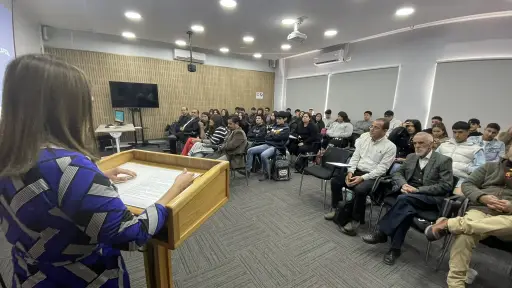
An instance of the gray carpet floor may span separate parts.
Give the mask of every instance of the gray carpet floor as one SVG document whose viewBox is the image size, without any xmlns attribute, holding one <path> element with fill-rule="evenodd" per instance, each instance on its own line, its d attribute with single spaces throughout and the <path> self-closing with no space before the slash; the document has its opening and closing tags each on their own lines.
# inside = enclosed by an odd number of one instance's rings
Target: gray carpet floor
<svg viewBox="0 0 512 288">
<path fill-rule="evenodd" d="M 363 243 L 360 237 L 351 237 L 341 234 L 333 223 L 323 220 L 323 194 L 320 190 L 320 181 L 310 177 L 305 177 L 302 196 L 297 195 L 301 176 L 295 173 L 290 182 L 258 182 L 256 176 L 252 176 L 248 188 L 241 176 L 231 182 L 231 200 L 175 251 L 172 256 L 175 288 L 222 287 L 289 287 L 300 288 L 335 287 L 391 287 L 395 288 L 418 287 L 445 287 L 447 268 L 446 260 L 439 272 L 433 271 L 434 259 L 427 265 L 424 261 L 427 242 L 422 234 L 412 230 L 408 234 L 402 255 L 393 267 L 382 264 L 382 256 L 387 250 L 387 244 L 373 246 Z M 479 245 L 474 254 L 472 266 L 479 274 L 472 287 L 512 287 L 510 272 L 512 260 L 511 255 Z M 141 253 L 131 252 L 124 255 L 131 275 L 132 287 L 146 287 Z M 10 261 L 10 246 L 1 234 L 0 239 L 0 272 L 9 283 L 12 272 Z M 438 256 L 440 245 L 434 245 L 432 255 Z"/>
</svg>

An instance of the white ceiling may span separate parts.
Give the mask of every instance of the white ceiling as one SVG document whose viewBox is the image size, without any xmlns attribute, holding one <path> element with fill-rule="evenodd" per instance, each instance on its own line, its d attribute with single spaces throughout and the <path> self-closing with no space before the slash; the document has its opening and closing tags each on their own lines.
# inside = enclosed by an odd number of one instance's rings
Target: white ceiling
<svg viewBox="0 0 512 288">
<path fill-rule="evenodd" d="M 342 43 L 414 25 L 463 16 L 508 10 L 512 10 L 512 0 L 237 0 L 239 6 L 233 11 L 223 10 L 217 0 L 17 0 L 16 7 L 34 16 L 41 24 L 62 28 L 108 34 L 120 35 L 122 31 L 133 31 L 138 38 L 173 43 L 178 39 L 186 39 L 186 32 L 192 24 L 199 23 L 205 27 L 205 32 L 194 36 L 192 45 L 203 48 L 217 50 L 222 46 L 230 47 L 231 53 L 245 54 L 262 53 L 264 58 L 273 59 L 287 56 Z M 287 42 L 286 37 L 294 28 L 281 25 L 282 18 L 295 18 L 304 15 L 309 17 L 299 30 L 309 36 L 303 44 L 292 43 L 292 49 L 287 52 L 281 51 L 280 46 Z M 415 7 L 416 13 L 406 19 L 399 19 L 394 16 L 395 10 L 405 5 Z M 126 10 L 133 10 L 142 14 L 143 20 L 137 23 L 129 21 L 123 16 Z M 338 29 L 337 37 L 326 39 L 323 34 L 326 29 Z M 244 44 L 241 37 L 245 35 L 252 35 L 257 39 L 250 45 Z"/>
</svg>

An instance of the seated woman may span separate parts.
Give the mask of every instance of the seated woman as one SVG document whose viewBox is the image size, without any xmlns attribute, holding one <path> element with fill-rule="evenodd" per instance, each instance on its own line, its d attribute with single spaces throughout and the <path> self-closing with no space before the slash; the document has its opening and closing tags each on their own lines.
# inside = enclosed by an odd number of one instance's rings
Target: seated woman
<svg viewBox="0 0 512 288">
<path fill-rule="evenodd" d="M 276 118 L 278 114 L 278 112 L 277 111 L 273 111 L 270 115 L 270 121 L 267 121 L 266 123 L 267 131 L 271 131 L 272 129 L 276 124 Z"/>
<path fill-rule="evenodd" d="M 415 149 L 412 140 L 417 133 L 422 131 L 421 124 L 420 120 L 412 119 L 407 119 L 402 125 L 402 127 L 398 127 L 393 130 L 387 138 L 396 145 L 397 151 L 395 162 L 391 169 L 390 174 L 392 174 L 398 170 L 400 166 L 405 160 L 407 156 L 412 153 L 415 153 Z"/>
<path fill-rule="evenodd" d="M 261 115 L 257 115 L 256 117 L 255 124 L 250 128 L 248 134 L 247 132 L 247 136 L 249 144 L 249 148 L 260 145 L 265 143 L 265 137 L 267 133 L 267 130 L 263 120 L 263 116 Z"/>
<path fill-rule="evenodd" d="M 322 131 L 322 129 L 324 129 L 326 127 L 321 113 L 317 113 L 315 116 L 316 120 L 316 122 L 315 120 L 318 130 L 318 131 Z"/>
<path fill-rule="evenodd" d="M 317 126 L 311 122 L 311 115 L 309 112 L 305 112 L 302 118 L 302 123 L 298 125 L 296 133 L 294 136 L 298 139 L 291 139 L 289 146 L 289 150 L 290 154 L 294 155 L 305 154 L 309 152 L 316 152 L 317 147 L 314 146 L 314 142 L 319 141 L 319 132 Z M 302 172 L 307 164 L 308 158 L 299 158 L 296 163 L 295 167 L 298 172 Z"/>
<path fill-rule="evenodd" d="M 230 161 L 230 168 L 235 169 L 244 168 L 245 166 L 244 159 L 245 155 L 243 154 L 246 150 L 247 146 L 247 138 L 245 133 L 240 126 L 241 121 L 238 116 L 232 116 L 228 121 L 228 128 L 231 132 L 217 151 L 212 154 L 208 155 L 207 158 L 228 161 Z"/>
<path fill-rule="evenodd" d="M 247 134 L 249 130 L 250 125 L 249 116 L 244 112 L 238 112 L 238 115 L 236 115 L 240 120 L 240 128 Z"/>
<path fill-rule="evenodd" d="M 210 116 L 209 112 L 203 112 L 201 115 L 199 123 L 199 137 L 192 138 L 192 137 L 187 139 L 187 141 L 184 146 L 181 154 L 184 156 L 187 156 L 190 150 L 194 144 L 193 140 L 196 139 L 206 139 L 205 127 L 208 127 L 209 125 Z"/>
<path fill-rule="evenodd" d="M 134 172 L 116 168 L 102 173 L 94 162 L 98 158 L 94 150 L 95 143 L 93 127 L 91 90 L 84 73 L 75 67 L 47 55 L 26 55 L 17 58 L 6 67 L 0 135 L 10 135 L 0 138 L 0 217 L 3 231 L 12 246 L 12 287 L 130 287 L 130 279 L 120 249 L 134 251 L 141 247 L 167 223 L 169 213 L 165 205 L 192 183 L 194 175 L 185 171 L 175 179 L 173 186 L 155 203 L 148 207 L 137 216 L 131 213 L 121 199 L 113 182 L 123 182 L 137 176 Z M 26 118 L 19 115 L 31 115 Z"/>
<path fill-rule="evenodd" d="M 208 130 L 206 134 L 204 139 L 193 139 L 192 141 L 194 144 L 190 150 L 188 154 L 189 156 L 202 158 L 206 156 L 207 154 L 211 154 L 215 152 L 214 148 L 216 148 L 223 143 L 227 136 L 229 132 L 227 128 L 223 124 L 223 118 L 219 115 L 215 114 L 210 118 Z"/>
<path fill-rule="evenodd" d="M 353 130 L 353 126 L 346 112 L 340 111 L 337 118 L 335 122 L 333 122 L 327 130 L 326 135 L 323 139 L 322 146 L 325 149 L 330 144 L 334 146 L 343 148 L 348 146 L 349 140 L 348 138 L 352 136 Z"/>
<path fill-rule="evenodd" d="M 441 144 L 446 142 L 450 140 L 449 139 L 447 131 L 445 126 L 442 122 L 440 123 L 436 123 L 432 125 L 432 135 L 434 139 L 433 150 L 437 149 Z"/>
</svg>

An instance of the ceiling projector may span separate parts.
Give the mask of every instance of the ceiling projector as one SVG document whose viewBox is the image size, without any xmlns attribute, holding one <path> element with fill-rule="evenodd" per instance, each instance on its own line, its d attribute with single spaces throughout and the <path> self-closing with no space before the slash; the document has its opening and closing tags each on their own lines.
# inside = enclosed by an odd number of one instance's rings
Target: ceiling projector
<svg viewBox="0 0 512 288">
<path fill-rule="evenodd" d="M 307 17 L 305 16 L 301 16 L 303 17 L 298 18 L 294 25 L 294 31 L 289 34 L 286 40 L 299 42 L 301 43 L 303 42 L 307 39 L 307 35 L 303 33 L 298 30 L 299 27 Z"/>
</svg>

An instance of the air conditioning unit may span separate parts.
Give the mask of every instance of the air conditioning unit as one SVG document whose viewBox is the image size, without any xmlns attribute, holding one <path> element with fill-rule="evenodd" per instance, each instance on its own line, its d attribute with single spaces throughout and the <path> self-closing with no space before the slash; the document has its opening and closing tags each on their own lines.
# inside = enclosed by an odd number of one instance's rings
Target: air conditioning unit
<svg viewBox="0 0 512 288">
<path fill-rule="evenodd" d="M 350 61 L 350 57 L 347 56 L 348 52 L 349 44 L 344 44 L 341 48 L 337 47 L 337 49 L 333 50 L 324 50 L 324 52 L 318 56 L 314 58 L 314 65 L 316 66 L 320 66 L 338 63 L 341 63 Z"/>
<path fill-rule="evenodd" d="M 174 60 L 190 62 L 190 51 L 186 50 L 178 49 L 174 49 Z M 192 61 L 193 63 L 204 64 L 206 59 L 206 55 L 203 53 L 196 52 L 192 52 Z"/>
</svg>

